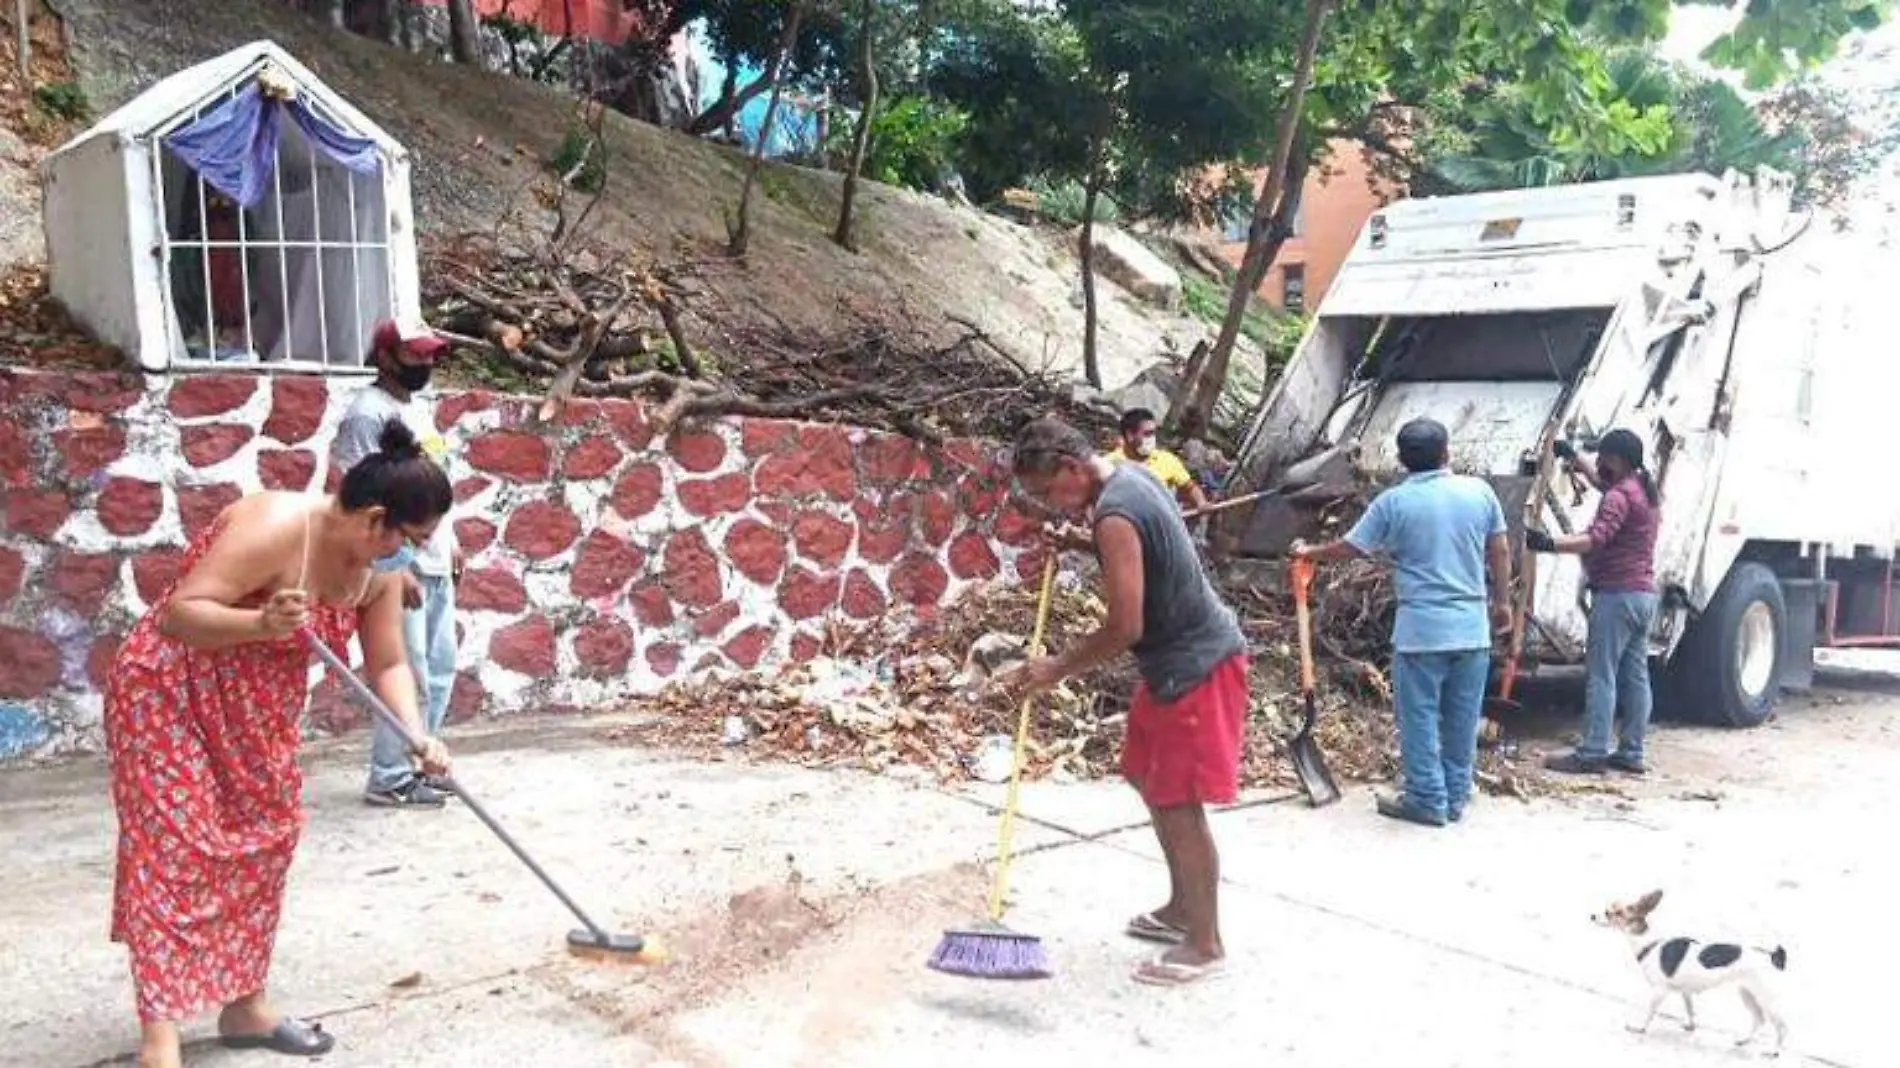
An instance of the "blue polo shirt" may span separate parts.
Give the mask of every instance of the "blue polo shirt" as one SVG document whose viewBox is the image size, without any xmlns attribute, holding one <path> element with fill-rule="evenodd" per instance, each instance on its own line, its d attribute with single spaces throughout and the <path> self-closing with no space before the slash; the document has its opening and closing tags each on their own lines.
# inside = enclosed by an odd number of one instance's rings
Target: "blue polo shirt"
<svg viewBox="0 0 1900 1068">
<path fill-rule="evenodd" d="M 1383 554 L 1392 560 L 1398 605 L 1392 641 L 1396 653 L 1418 653 L 1489 649 L 1492 643 L 1487 605 L 1486 544 L 1489 538 L 1507 530 L 1501 504 L 1489 484 L 1481 479 L 1441 470 L 1415 474 L 1379 495 L 1346 537 L 1346 541 L 1366 554 Z"/>
</svg>

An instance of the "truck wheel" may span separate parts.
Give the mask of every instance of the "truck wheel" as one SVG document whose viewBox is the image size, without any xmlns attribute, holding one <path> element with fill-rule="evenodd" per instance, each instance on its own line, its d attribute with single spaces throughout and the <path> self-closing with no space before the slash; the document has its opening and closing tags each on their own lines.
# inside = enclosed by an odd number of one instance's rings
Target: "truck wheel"
<svg viewBox="0 0 1900 1068">
<path fill-rule="evenodd" d="M 1774 708 L 1781 688 L 1783 635 L 1786 618 L 1785 604 L 1778 579 L 1767 566 L 1752 562 L 1736 564 L 1685 639 L 1687 647 L 1671 675 L 1679 704 L 1690 719 L 1710 725 L 1749 728 L 1763 724 Z"/>
</svg>

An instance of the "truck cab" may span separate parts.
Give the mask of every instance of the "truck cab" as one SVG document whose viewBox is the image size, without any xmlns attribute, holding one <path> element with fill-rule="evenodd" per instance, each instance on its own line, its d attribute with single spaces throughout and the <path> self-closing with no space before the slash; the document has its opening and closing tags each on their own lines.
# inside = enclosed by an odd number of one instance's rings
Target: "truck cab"
<svg viewBox="0 0 1900 1068">
<path fill-rule="evenodd" d="M 1885 479 L 1860 482 L 1848 474 L 1861 437 L 1880 425 L 1879 398 L 1900 382 L 1869 327 L 1877 254 L 1790 206 L 1790 183 L 1776 175 L 1680 175 L 1397 202 L 1370 218 L 1294 355 L 1249 428 L 1236 469 L 1240 485 L 1261 485 L 1317 452 L 1345 451 L 1373 483 L 1399 478 L 1394 435 L 1408 419 L 1430 415 L 1451 429 L 1453 468 L 1488 479 L 1507 509 L 1522 591 L 1525 665 L 1582 663 L 1589 597 L 1577 557 L 1524 554 L 1522 531 L 1577 532 L 1590 524 L 1598 495 L 1568 476 L 1551 448 L 1561 438 L 1586 450 L 1612 428 L 1640 435 L 1664 501 L 1655 568 L 1664 603 L 1650 640 L 1662 703 L 1699 720 L 1746 727 L 1765 720 L 1782 690 L 1808 683 L 1816 645 L 1900 645 L 1892 598 L 1894 545 L 1900 538 L 1900 496 Z M 1242 555 L 1274 555 L 1311 530 L 1298 502 L 1269 501 L 1229 525 Z"/>
</svg>

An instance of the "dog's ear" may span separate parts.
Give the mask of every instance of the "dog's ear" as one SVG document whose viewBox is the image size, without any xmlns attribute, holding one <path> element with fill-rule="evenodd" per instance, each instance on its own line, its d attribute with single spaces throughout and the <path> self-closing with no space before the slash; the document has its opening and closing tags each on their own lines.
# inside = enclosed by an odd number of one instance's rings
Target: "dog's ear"
<svg viewBox="0 0 1900 1068">
<path fill-rule="evenodd" d="M 1654 890 L 1644 895 L 1635 903 L 1634 910 L 1637 914 L 1646 916 L 1657 908 L 1664 894 L 1661 890 Z"/>
</svg>

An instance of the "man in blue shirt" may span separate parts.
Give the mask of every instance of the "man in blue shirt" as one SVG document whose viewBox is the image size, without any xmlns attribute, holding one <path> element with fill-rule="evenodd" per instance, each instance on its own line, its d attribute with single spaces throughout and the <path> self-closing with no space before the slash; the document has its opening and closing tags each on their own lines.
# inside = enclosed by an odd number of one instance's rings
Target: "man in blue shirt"
<svg viewBox="0 0 1900 1068">
<path fill-rule="evenodd" d="M 1393 679 L 1404 779 L 1403 794 L 1378 799 L 1379 814 L 1437 828 L 1460 819 L 1471 794 L 1483 696 L 1488 675 L 1493 628 L 1509 627 L 1510 553 L 1502 507 L 1490 485 L 1481 479 L 1449 472 L 1449 434 L 1443 425 L 1424 417 L 1407 423 L 1397 435 L 1398 456 L 1410 477 L 1379 495 L 1346 537 L 1317 547 L 1296 541 L 1293 554 L 1319 560 L 1340 560 L 1379 555 L 1393 565 L 1398 605 L 1393 637 Z"/>
</svg>

